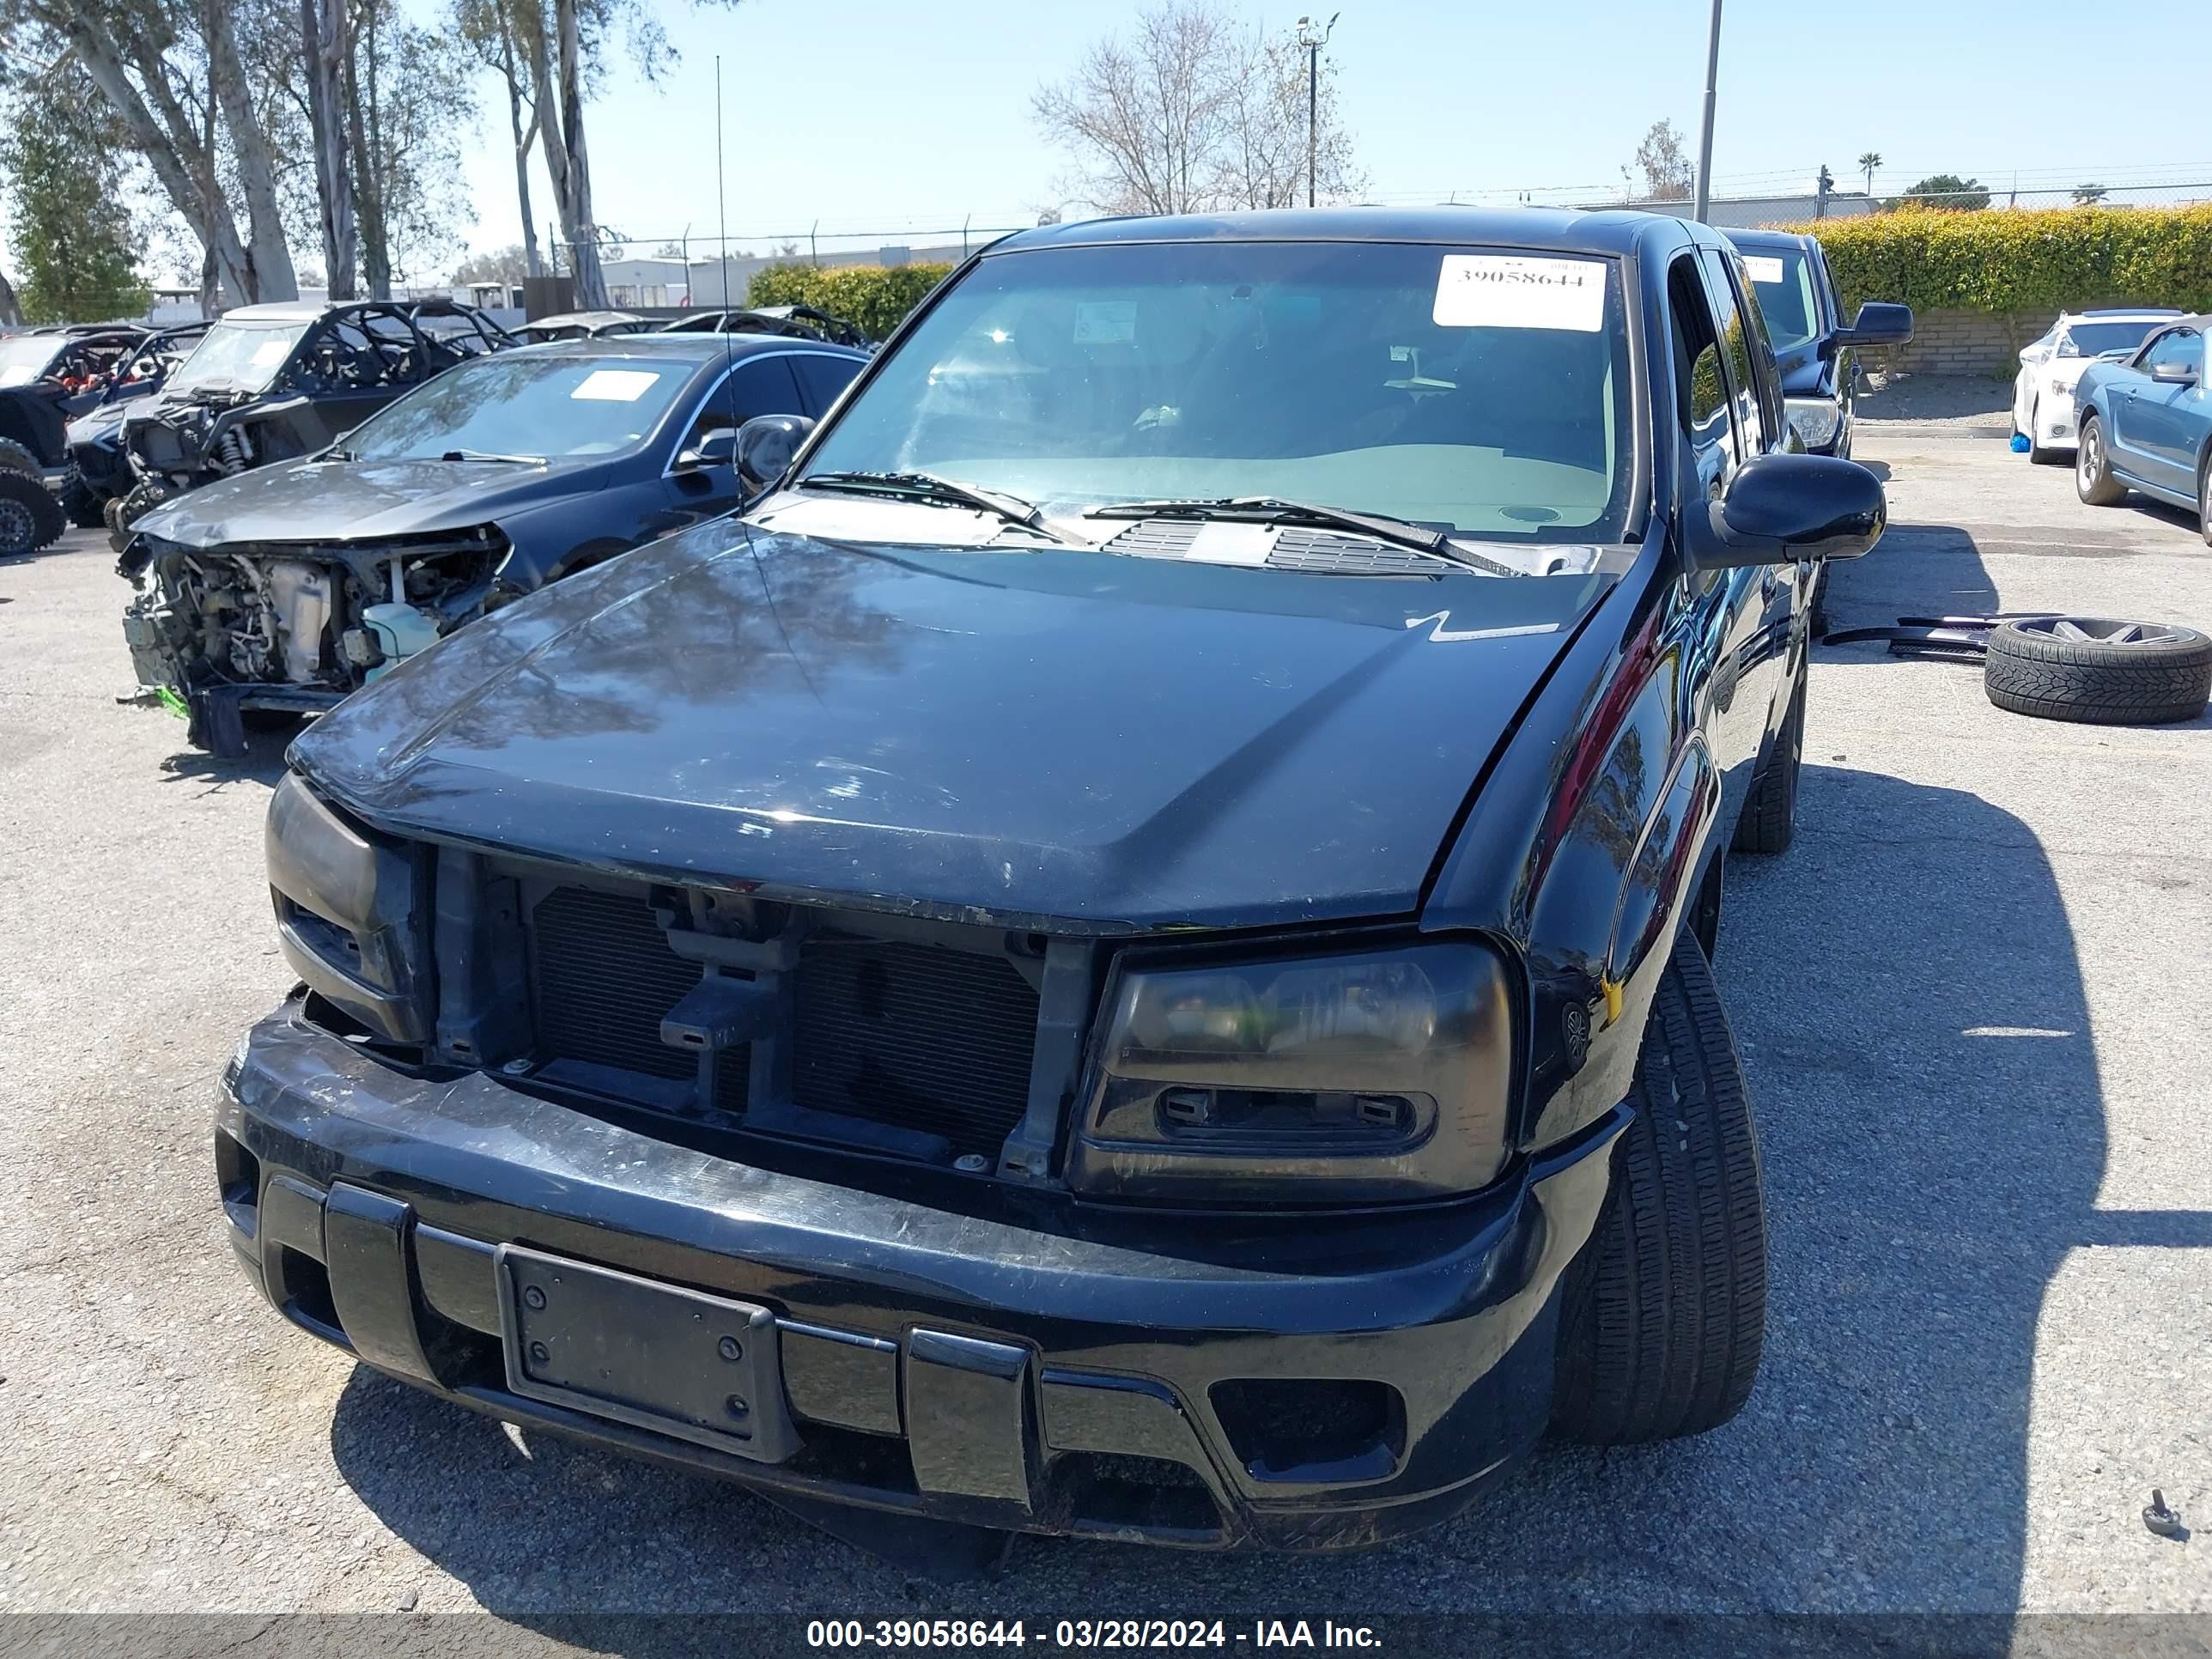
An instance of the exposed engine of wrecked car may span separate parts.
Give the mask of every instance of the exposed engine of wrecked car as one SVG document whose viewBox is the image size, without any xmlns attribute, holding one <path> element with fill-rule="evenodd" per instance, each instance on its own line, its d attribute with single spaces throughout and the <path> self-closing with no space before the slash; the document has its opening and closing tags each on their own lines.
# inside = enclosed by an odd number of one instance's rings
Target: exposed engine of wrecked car
<svg viewBox="0 0 2212 1659">
<path fill-rule="evenodd" d="M 141 685 L 187 697 L 216 684 L 287 686 L 343 696 L 484 610 L 506 543 L 495 528 L 482 526 L 456 534 L 383 544 L 325 544 L 273 543 L 199 550 L 142 537 L 118 568 L 138 589 L 125 614 L 125 631 Z"/>
</svg>

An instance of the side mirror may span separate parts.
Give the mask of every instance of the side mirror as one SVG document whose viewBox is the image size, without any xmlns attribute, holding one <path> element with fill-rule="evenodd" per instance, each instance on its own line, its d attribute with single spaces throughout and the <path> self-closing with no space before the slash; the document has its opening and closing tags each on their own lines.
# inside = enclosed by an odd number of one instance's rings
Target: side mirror
<svg viewBox="0 0 2212 1659">
<path fill-rule="evenodd" d="M 1875 546 L 1887 526 L 1887 504 L 1881 483 L 1869 469 L 1846 459 L 1807 454 L 1779 453 L 1756 457 L 1739 468 L 1723 500 L 1691 500 L 1683 509 L 1683 533 L 1688 556 L 1698 569 L 1750 567 L 1807 559 L 1859 558 Z"/>
<path fill-rule="evenodd" d="M 770 414 L 753 416 L 738 430 L 735 440 L 735 461 L 741 486 L 749 497 L 764 491 L 787 471 L 798 449 L 816 423 L 811 417 L 785 414 Z"/>
<path fill-rule="evenodd" d="M 1905 344 L 1913 338 L 1914 316 L 1909 306 L 1886 302 L 1869 302 L 1863 304 L 1850 328 L 1839 331 L 1836 337 L 1838 346 L 1863 347 Z"/>
<path fill-rule="evenodd" d="M 672 470 L 678 472 L 694 471 L 711 467 L 732 465 L 736 456 L 738 429 L 726 427 L 710 429 L 701 437 L 696 444 L 681 451 L 675 459 Z"/>
<path fill-rule="evenodd" d="M 2155 365 L 2151 369 L 2151 379 L 2155 384 L 2174 386 L 2192 386 L 2198 383 L 2199 376 L 2197 370 L 2185 363 L 2165 361 Z"/>
</svg>

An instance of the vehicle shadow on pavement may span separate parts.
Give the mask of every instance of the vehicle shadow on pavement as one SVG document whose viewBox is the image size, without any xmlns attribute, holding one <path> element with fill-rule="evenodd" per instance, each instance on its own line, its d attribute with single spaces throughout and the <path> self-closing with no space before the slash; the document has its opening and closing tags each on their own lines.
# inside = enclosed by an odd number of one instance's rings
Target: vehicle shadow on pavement
<svg viewBox="0 0 2212 1659">
<path fill-rule="evenodd" d="M 1553 1445 L 1454 1522 L 1370 1556 L 1310 1558 L 1197 1556 L 1088 1542 L 1024 1540 L 994 1584 L 923 1584 L 823 1537 L 741 1490 L 503 1427 L 359 1369 L 339 1401 L 331 1440 L 343 1476 L 382 1521 L 501 1616 L 554 1635 L 576 1615 L 606 1611 L 1067 1612 L 1178 1607 L 1206 1613 L 1462 1610 L 1499 1612 L 1893 1611 L 2008 1613 L 2019 1605 L 2024 1557 L 2031 1386 L 2045 1287 L 2069 1249 L 2109 1242 L 2212 1243 L 2204 1216 L 2100 1217 L 2094 1209 L 2106 1147 L 2098 1066 L 2073 937 L 2049 861 L 2021 821 L 1972 795 L 1856 770 L 1808 766 L 1796 847 L 1778 860 L 1735 860 L 1718 958 L 1764 1139 L 1772 1265 L 1766 1364 L 1743 1415 L 1703 1439 L 1609 1452 Z"/>
</svg>

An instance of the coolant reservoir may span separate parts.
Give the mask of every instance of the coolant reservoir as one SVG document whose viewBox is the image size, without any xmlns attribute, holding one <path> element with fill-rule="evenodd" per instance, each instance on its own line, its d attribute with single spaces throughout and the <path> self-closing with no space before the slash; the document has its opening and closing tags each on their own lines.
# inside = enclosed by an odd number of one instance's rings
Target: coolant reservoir
<svg viewBox="0 0 2212 1659">
<path fill-rule="evenodd" d="M 373 632 L 386 660 L 368 669 L 366 678 L 372 681 L 379 678 L 395 663 L 427 647 L 438 638 L 435 619 L 420 609 L 404 604 L 389 602 L 363 608 L 362 618 Z"/>
</svg>

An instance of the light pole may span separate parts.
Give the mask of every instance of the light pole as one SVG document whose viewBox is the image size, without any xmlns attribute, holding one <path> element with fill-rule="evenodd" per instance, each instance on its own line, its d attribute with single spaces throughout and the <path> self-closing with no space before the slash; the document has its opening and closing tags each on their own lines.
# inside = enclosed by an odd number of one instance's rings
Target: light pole
<svg viewBox="0 0 2212 1659">
<path fill-rule="evenodd" d="M 1704 96 L 1698 161 L 1695 182 L 1693 218 L 1699 222 L 1706 221 L 1710 210 L 1711 158 L 1714 131 L 1717 76 L 1723 0 L 1713 0 L 1709 36 L 1708 63 Z"/>
<path fill-rule="evenodd" d="M 1316 205 L 1316 177 L 1317 171 L 1317 70 L 1319 52 L 1328 42 L 1340 13 L 1333 14 L 1324 25 L 1304 15 L 1297 21 L 1297 40 L 1309 52 L 1309 177 L 1308 207 Z"/>
</svg>

